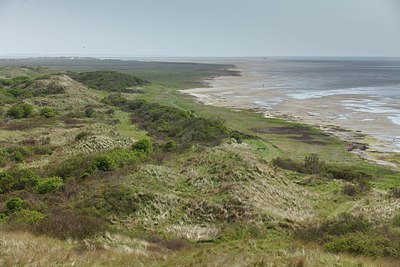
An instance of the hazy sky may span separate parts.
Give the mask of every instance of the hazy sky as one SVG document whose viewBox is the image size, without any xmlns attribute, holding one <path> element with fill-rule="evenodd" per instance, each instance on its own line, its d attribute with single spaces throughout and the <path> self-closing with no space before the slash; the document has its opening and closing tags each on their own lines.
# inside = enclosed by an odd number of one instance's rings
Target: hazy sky
<svg viewBox="0 0 400 267">
<path fill-rule="evenodd" d="M 115 55 L 148 56 L 288 56 L 292 55 L 305 56 L 400 56 L 400 0 L 106 0 L 0 0 L 0 55 L 14 54 Z"/>
</svg>

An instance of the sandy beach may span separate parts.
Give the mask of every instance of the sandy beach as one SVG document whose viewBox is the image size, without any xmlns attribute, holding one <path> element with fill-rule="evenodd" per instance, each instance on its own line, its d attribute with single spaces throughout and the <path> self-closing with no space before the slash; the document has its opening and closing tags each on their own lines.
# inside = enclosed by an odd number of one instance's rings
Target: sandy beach
<svg viewBox="0 0 400 267">
<path fill-rule="evenodd" d="M 400 109 L 400 105 L 393 105 L 378 106 L 379 101 L 373 96 L 352 91 L 335 94 L 323 92 L 316 96 L 306 97 L 293 90 L 278 90 L 266 87 L 265 78 L 252 72 L 251 66 L 254 62 L 245 63 L 241 62 L 235 62 L 236 70 L 241 72 L 242 76 L 219 77 L 206 81 L 209 87 L 184 90 L 180 91 L 194 96 L 203 104 L 238 109 L 253 109 L 257 112 L 261 112 L 267 117 L 282 118 L 286 120 L 306 123 L 315 126 L 348 142 L 359 142 L 368 144 L 368 151 L 354 151 L 364 157 L 386 165 L 394 165 L 390 163 L 382 162 L 374 155 L 378 154 L 395 153 L 400 153 L 400 125 L 395 123 L 397 118 L 388 116 L 386 110 L 395 110 Z"/>
</svg>

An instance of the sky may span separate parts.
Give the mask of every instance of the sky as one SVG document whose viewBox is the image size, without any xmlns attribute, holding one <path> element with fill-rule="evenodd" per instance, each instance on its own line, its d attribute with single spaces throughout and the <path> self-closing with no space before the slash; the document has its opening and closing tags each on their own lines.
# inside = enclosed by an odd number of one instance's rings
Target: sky
<svg viewBox="0 0 400 267">
<path fill-rule="evenodd" d="M 0 55 L 74 55 L 204 57 L 291 56 L 400 56 L 400 0 L 140 0 L 0 0 Z"/>
</svg>

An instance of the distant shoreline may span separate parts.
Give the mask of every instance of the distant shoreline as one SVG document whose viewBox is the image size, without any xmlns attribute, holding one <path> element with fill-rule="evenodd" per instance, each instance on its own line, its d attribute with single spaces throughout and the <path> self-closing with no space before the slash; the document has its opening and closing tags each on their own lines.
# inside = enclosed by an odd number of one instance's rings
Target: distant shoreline
<svg viewBox="0 0 400 267">
<path fill-rule="evenodd" d="M 230 69 L 238 72 L 242 75 L 236 76 L 222 76 L 213 78 L 205 81 L 208 87 L 180 90 L 180 92 L 194 96 L 201 104 L 243 110 L 253 110 L 254 112 L 263 113 L 264 117 L 271 118 L 278 118 L 290 121 L 304 123 L 318 128 L 348 143 L 366 144 L 369 149 L 365 151 L 356 149 L 351 152 L 366 159 L 382 165 L 398 167 L 396 164 L 383 160 L 380 156 L 394 153 L 398 153 L 388 140 L 373 135 L 367 132 L 362 128 L 349 127 L 345 124 L 340 124 L 327 120 L 322 120 L 318 115 L 308 111 L 305 107 L 314 106 L 325 106 L 327 101 L 342 101 L 348 99 L 350 95 L 338 95 L 302 100 L 291 100 L 286 103 L 271 107 L 261 107 L 253 102 L 254 98 L 259 97 L 271 96 L 276 97 L 279 93 L 282 97 L 282 93 L 272 90 L 266 94 L 253 95 L 250 101 L 244 91 L 239 89 L 246 83 L 250 84 L 255 82 L 259 82 L 260 78 L 251 74 L 242 62 L 235 62 L 235 69 Z M 384 120 L 374 121 L 375 127 L 390 131 L 392 126 L 390 122 Z M 326 106 L 324 112 L 331 113 L 337 113 L 334 107 Z M 357 94 L 350 97 L 355 99 L 360 98 Z M 235 85 L 240 83 L 240 87 Z"/>
</svg>

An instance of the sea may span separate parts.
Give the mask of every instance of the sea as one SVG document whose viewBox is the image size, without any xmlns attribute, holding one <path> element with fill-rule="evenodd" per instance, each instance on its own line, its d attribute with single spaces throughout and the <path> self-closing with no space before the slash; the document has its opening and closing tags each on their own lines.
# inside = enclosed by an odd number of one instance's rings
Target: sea
<svg viewBox="0 0 400 267">
<path fill-rule="evenodd" d="M 204 93 L 222 102 L 227 101 L 239 107 L 241 103 L 246 103 L 265 111 L 266 115 L 286 114 L 296 118 L 303 118 L 303 121 L 323 125 L 332 124 L 368 135 L 382 142 L 385 151 L 400 152 L 400 58 L 258 58 L 227 60 L 224 63 L 233 63 L 241 73 L 241 77 L 219 77 L 210 81 L 210 86 L 216 89 Z"/>
</svg>

